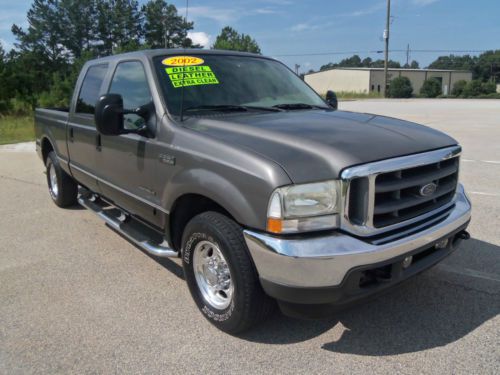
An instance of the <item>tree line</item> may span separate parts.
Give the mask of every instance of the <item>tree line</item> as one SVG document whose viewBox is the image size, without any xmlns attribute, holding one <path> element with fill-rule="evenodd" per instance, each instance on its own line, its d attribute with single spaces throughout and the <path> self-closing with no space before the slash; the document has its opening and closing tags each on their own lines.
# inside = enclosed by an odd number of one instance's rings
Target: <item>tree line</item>
<svg viewBox="0 0 500 375">
<path fill-rule="evenodd" d="M 194 23 L 188 21 L 180 14 L 175 6 L 163 0 L 150 0 L 140 7 L 136 0 L 34 0 L 27 14 L 28 25 L 25 29 L 15 24 L 10 28 L 16 39 L 15 48 L 7 52 L 0 43 L 0 112 L 26 112 L 38 105 L 45 106 L 67 106 L 75 83 L 80 70 L 85 61 L 97 57 L 142 49 L 159 48 L 202 48 L 190 39 L 187 33 L 194 28 Z M 244 34 L 240 34 L 230 27 L 224 27 L 211 48 L 241 50 L 260 53 L 260 49 L 255 40 Z"/>
<path fill-rule="evenodd" d="M 320 67 L 320 71 L 327 70 L 339 67 L 354 67 L 377 68 L 384 68 L 384 60 L 380 59 L 374 60 L 369 57 L 363 59 L 358 55 L 356 54 L 352 56 L 344 59 L 337 63 L 332 62 L 325 64 Z M 410 62 L 412 63 L 402 65 L 398 62 L 393 60 L 388 60 L 388 68 L 404 68 L 419 69 L 419 63 L 414 60 Z"/>
<path fill-rule="evenodd" d="M 478 80 L 482 82 L 492 81 L 493 82 L 500 82 L 500 50 L 487 51 L 477 56 L 464 55 L 462 56 L 453 55 L 445 56 L 440 56 L 427 67 L 429 69 L 463 70 L 472 71 L 473 80 Z M 384 59 L 373 60 L 369 57 L 363 59 L 358 55 L 354 55 L 344 59 L 337 63 L 331 62 L 320 67 L 320 71 L 326 70 L 339 67 L 359 67 L 380 68 L 384 68 Z M 419 63 L 414 60 L 411 63 L 403 65 L 396 61 L 390 60 L 388 62 L 389 68 L 404 68 L 419 69 Z"/>
<path fill-rule="evenodd" d="M 463 55 L 463 56 L 452 55 L 439 57 L 429 65 L 429 68 L 434 69 L 442 69 L 463 70 L 472 71 L 473 79 L 483 82 L 491 81 L 496 83 L 500 83 L 500 50 L 491 50 L 483 53 L 478 56 Z"/>
</svg>

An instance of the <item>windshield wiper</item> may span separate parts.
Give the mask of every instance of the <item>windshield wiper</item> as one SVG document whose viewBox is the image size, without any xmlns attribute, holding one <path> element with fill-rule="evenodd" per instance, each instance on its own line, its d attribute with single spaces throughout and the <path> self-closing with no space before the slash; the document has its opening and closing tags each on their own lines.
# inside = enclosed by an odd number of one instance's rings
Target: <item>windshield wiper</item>
<svg viewBox="0 0 500 375">
<path fill-rule="evenodd" d="M 257 106 L 235 105 L 201 105 L 199 106 L 190 107 L 184 110 L 185 112 L 196 111 L 210 111 L 233 112 L 245 112 L 251 110 L 263 111 L 276 112 L 280 112 L 283 110 L 278 108 L 273 107 Z"/>
<path fill-rule="evenodd" d="M 303 109 L 328 109 L 328 107 L 325 107 L 316 105 L 312 105 L 304 103 L 284 103 L 280 104 L 277 104 L 272 107 L 277 108 L 285 110 L 293 110 L 298 109 L 296 110 Z"/>
<path fill-rule="evenodd" d="M 194 111 L 226 111 L 233 112 L 231 111 L 240 112 L 245 112 L 249 110 L 244 106 L 234 105 L 199 105 L 201 106 L 196 106 L 187 108 L 184 110 L 185 112 Z"/>
<path fill-rule="evenodd" d="M 274 112 L 280 112 L 283 110 L 278 108 L 274 107 L 256 106 L 243 106 L 246 108 L 253 110 L 258 110 Z"/>
</svg>

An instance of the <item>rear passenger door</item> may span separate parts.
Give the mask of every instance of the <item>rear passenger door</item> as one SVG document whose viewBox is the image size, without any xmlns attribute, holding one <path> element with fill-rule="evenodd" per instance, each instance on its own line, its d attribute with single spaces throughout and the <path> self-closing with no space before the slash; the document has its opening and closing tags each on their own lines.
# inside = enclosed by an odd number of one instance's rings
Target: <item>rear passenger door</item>
<svg viewBox="0 0 500 375">
<path fill-rule="evenodd" d="M 80 89 L 75 101 L 72 105 L 67 129 L 68 151 L 70 159 L 70 164 L 71 172 L 78 182 L 85 186 L 93 191 L 98 191 L 98 185 L 95 176 L 97 166 L 96 163 L 96 154 L 98 151 L 98 134 L 95 126 L 94 115 L 95 105 L 103 89 L 103 85 L 106 74 L 108 70 L 108 64 L 98 64 L 89 66 L 80 85 Z"/>
<path fill-rule="evenodd" d="M 97 157 L 99 168 L 99 181 L 101 193 L 119 206 L 134 214 L 139 216 L 154 224 L 158 224 L 160 220 L 160 212 L 156 212 L 161 209 L 158 204 L 158 195 L 154 184 L 159 151 L 154 135 L 157 121 L 151 92 L 144 67 L 140 60 L 118 62 L 109 85 L 108 93 L 119 94 L 123 97 L 124 109 L 134 109 L 146 105 L 150 107 L 150 116 L 146 119 L 134 114 L 124 114 L 124 129 L 133 130 L 146 125 L 149 130 L 148 134 L 141 134 L 132 133 L 115 136 L 101 135 L 101 150 Z"/>
</svg>

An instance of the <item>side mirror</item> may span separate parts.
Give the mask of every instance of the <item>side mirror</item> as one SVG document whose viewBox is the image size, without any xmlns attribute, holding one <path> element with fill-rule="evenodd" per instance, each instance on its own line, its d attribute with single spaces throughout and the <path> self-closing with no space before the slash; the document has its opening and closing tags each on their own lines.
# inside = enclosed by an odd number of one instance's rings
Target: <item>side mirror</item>
<svg viewBox="0 0 500 375">
<path fill-rule="evenodd" d="M 338 100 L 336 94 L 332 90 L 328 90 L 326 94 L 326 101 L 328 105 L 334 109 L 338 109 Z"/>
<path fill-rule="evenodd" d="M 120 94 L 107 94 L 100 97 L 97 102 L 95 108 L 95 114 L 94 114 L 97 131 L 104 135 L 121 135 L 124 131 L 124 115 L 123 100 Z"/>
</svg>

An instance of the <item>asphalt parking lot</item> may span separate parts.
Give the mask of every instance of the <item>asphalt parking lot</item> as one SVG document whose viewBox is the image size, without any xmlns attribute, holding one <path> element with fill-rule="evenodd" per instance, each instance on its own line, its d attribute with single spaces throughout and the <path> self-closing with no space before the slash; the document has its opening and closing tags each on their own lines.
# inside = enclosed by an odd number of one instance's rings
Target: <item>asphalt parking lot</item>
<svg viewBox="0 0 500 375">
<path fill-rule="evenodd" d="M 416 121 L 449 133 L 463 145 L 461 178 L 473 201 L 473 220 L 469 228 L 472 238 L 444 262 L 379 299 L 337 314 L 326 320 L 310 321 L 293 320 L 277 314 L 258 328 L 239 337 L 232 337 L 213 328 L 197 310 L 184 283 L 179 261 L 151 258 L 110 230 L 90 212 L 80 208 L 61 210 L 50 201 L 41 164 L 31 144 L 18 147 L 4 146 L 0 148 L 0 374 L 42 373 L 46 374 L 91 373 L 293 373 L 306 374 L 329 373 L 391 373 L 414 374 L 432 373 L 495 374 L 500 366 L 500 100 L 371 100 L 339 103 L 341 109 L 377 113 Z"/>
</svg>

